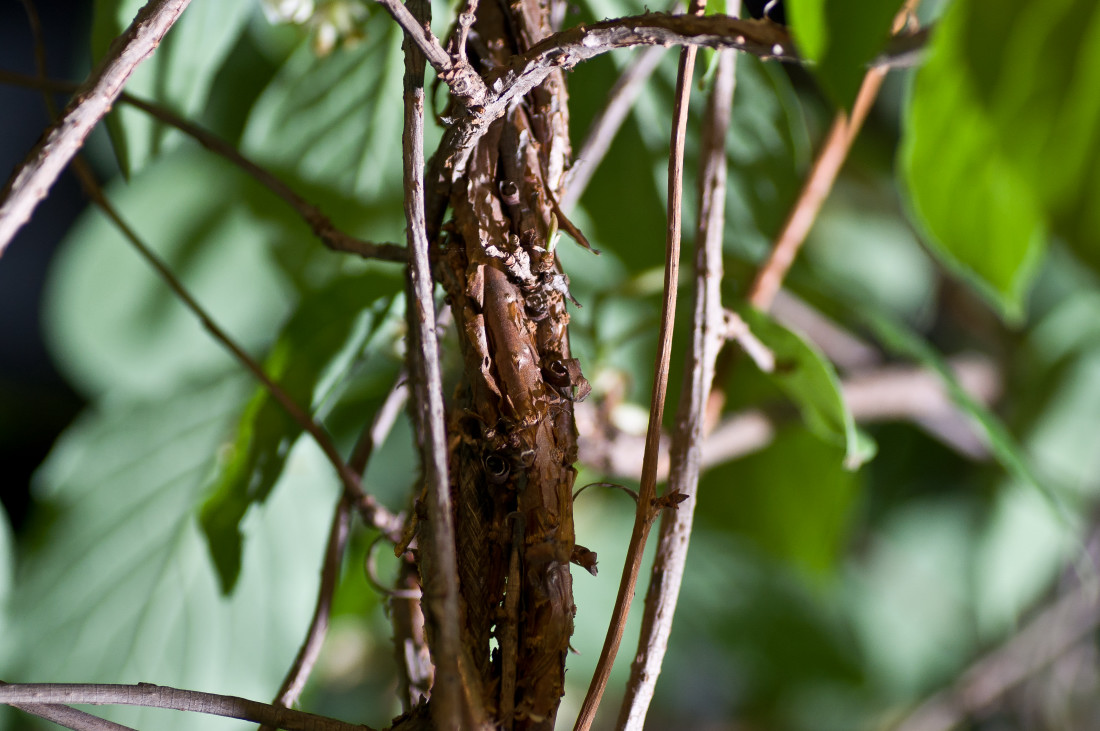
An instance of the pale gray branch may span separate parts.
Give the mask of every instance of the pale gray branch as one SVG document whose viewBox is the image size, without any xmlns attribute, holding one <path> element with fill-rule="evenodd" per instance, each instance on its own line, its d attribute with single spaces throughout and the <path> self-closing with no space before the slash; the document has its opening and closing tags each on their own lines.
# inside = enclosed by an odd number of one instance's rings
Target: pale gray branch
<svg viewBox="0 0 1100 731">
<path fill-rule="evenodd" d="M 722 52 L 704 120 L 700 153 L 699 194 L 700 206 L 695 263 L 695 297 L 691 347 L 686 359 L 683 388 L 670 448 L 671 475 L 665 495 L 682 494 L 686 498 L 673 510 L 662 511 L 659 538 L 646 599 L 636 656 L 619 716 L 618 728 L 641 731 L 665 656 L 685 566 L 692 527 L 701 462 L 707 401 L 714 375 L 717 356 L 723 344 L 725 326 L 720 286 L 723 273 L 722 254 L 725 213 L 726 165 L 725 143 L 735 82 L 735 55 L 727 50 Z"/>
<path fill-rule="evenodd" d="M 150 0 L 137 15 L 128 29 L 112 43 L 105 58 L 90 75 L 70 101 L 61 116 L 30 154 L 6 187 L 0 205 L 0 256 L 19 229 L 24 225 L 60 174 L 80 149 L 91 130 L 109 110 L 135 68 L 152 53 L 187 6 L 191 0 Z"/>
<path fill-rule="evenodd" d="M 0 704 L 48 705 L 65 704 L 110 705 L 123 705 L 161 708 L 241 719 L 258 723 L 266 723 L 276 728 L 292 731 L 370 731 L 368 726 L 352 724 L 325 717 L 236 697 L 184 690 L 145 683 L 134 685 L 92 684 L 31 684 L 0 685 Z"/>
</svg>

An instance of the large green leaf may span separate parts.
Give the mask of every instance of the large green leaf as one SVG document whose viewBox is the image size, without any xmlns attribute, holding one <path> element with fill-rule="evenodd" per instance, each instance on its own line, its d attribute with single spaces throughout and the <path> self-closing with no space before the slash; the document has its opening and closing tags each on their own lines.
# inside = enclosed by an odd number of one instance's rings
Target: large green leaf
<svg viewBox="0 0 1100 731">
<path fill-rule="evenodd" d="M 912 209 L 936 249 L 952 267 L 966 275 L 1010 317 L 1018 317 L 1050 232 L 1060 234 L 1088 260 L 1099 261 L 1100 217 L 1093 192 L 1100 177 L 1100 68 L 1100 7 L 1089 0 L 1008 0 L 977 0 L 954 3 L 939 23 L 926 64 L 916 74 L 908 117 L 908 130 L 901 156 Z"/>
<path fill-rule="evenodd" d="M 12 640 L 19 646 L 12 676 L 24 680 L 131 683 L 141 681 L 264 699 L 270 696 L 290 662 L 310 617 L 329 515 L 339 491 L 313 444 L 304 441 L 290 456 L 295 468 L 287 471 L 285 488 L 251 517 L 239 592 L 230 598 L 221 595 L 195 515 L 207 474 L 252 385 L 246 376 L 235 376 L 157 400 L 108 403 L 84 416 L 63 435 L 36 479 L 36 499 L 49 506 L 50 520 L 23 547 L 12 617 Z M 241 728 L 243 724 L 214 721 L 205 716 L 138 709 L 111 709 L 111 718 L 138 728 L 177 729 Z"/>
<path fill-rule="evenodd" d="M 185 116 L 194 116 L 203 109 L 217 74 L 255 8 L 252 0 L 193 0 L 151 57 L 142 62 L 127 83 L 127 90 L 141 97 L 155 101 Z M 118 160 L 125 176 L 135 172 L 181 139 L 180 135 L 157 123 L 142 112 L 123 106 L 107 119 Z M 146 4 L 145 0 L 96 0 L 92 34 L 92 52 L 97 60 L 103 56 L 112 40 L 126 29 L 141 7 Z"/>
<path fill-rule="evenodd" d="M 47 289 L 45 325 L 54 358 L 66 376 L 87 394 L 116 390 L 146 394 L 162 393 L 187 379 L 224 371 L 234 361 L 205 331 L 196 317 L 181 305 L 167 286 L 100 212 L 90 207 L 70 232 L 53 267 Z M 183 154 L 182 150 L 149 165 L 130 185 L 113 185 L 107 190 L 117 208 L 148 245 L 164 257 L 182 282 L 223 328 L 248 350 L 269 342 L 292 297 L 271 259 L 268 244 L 272 234 L 258 217 L 234 205 L 241 191 L 251 185 L 242 173 L 220 162 Z"/>
<path fill-rule="evenodd" d="M 12 592 L 14 573 L 14 546 L 12 534 L 6 511 L 0 504 L 0 672 L 4 672 L 12 652 L 12 639 L 14 635 L 9 626 L 9 603 Z"/>
<path fill-rule="evenodd" d="M 343 279 L 305 298 L 284 326 L 264 364 L 265 371 L 293 401 L 313 414 L 369 346 L 378 352 L 380 341 L 394 332 L 383 328 L 393 295 L 401 289 L 402 281 L 399 277 L 369 272 L 359 276 Z M 201 522 L 224 592 L 232 592 L 239 575 L 243 540 L 240 525 L 251 505 L 264 502 L 283 471 L 287 456 L 303 430 L 264 386 L 257 386 L 238 423 L 233 445 L 227 449 L 210 484 L 209 495 L 201 510 Z M 396 370 L 391 363 L 370 364 L 388 371 Z"/>
<path fill-rule="evenodd" d="M 831 363 L 807 340 L 757 310 L 746 308 L 740 312 L 753 335 L 763 343 L 775 357 L 774 371 L 768 375 L 799 408 L 807 427 L 818 436 L 844 449 L 844 464 L 850 469 L 854 469 L 871 457 L 874 450 L 867 437 L 859 433 L 844 399 L 836 372 Z"/>
<path fill-rule="evenodd" d="M 867 69 L 867 65 L 889 38 L 893 16 L 900 10 L 901 3 L 897 0 L 787 0 L 785 4 L 792 33 L 800 53 L 814 64 L 813 71 L 835 102 L 844 107 L 851 107 Z"/>
</svg>

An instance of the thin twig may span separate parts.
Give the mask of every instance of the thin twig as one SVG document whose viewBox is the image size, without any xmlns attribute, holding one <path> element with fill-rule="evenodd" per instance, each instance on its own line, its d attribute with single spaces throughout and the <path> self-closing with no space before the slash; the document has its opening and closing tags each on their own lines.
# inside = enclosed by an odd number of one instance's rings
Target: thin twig
<svg viewBox="0 0 1100 731">
<path fill-rule="evenodd" d="M 424 191 L 424 54 L 416 29 L 429 28 L 431 9 L 427 0 L 410 0 L 411 10 L 397 4 L 412 20 L 414 28 L 405 25 L 404 130 L 402 141 L 404 180 L 404 204 L 407 226 L 407 245 L 409 252 L 407 307 L 410 329 L 409 370 L 412 386 L 412 417 L 420 449 L 428 507 L 428 523 L 421 535 L 422 570 L 426 596 L 425 602 L 436 672 L 432 698 L 433 716 L 440 729 L 473 729 L 481 725 L 481 714 L 463 688 L 460 659 L 459 609 L 455 539 L 448 473 L 446 431 L 436 326 L 436 314 L 429 258 Z M 389 0 L 381 0 L 390 12 L 399 17 Z M 472 698 L 482 697 L 479 691 Z"/>
<path fill-rule="evenodd" d="M 0 205 L 0 257 L 16 233 L 26 222 L 62 171 L 77 153 L 90 131 L 109 110 L 134 69 L 153 52 L 191 0 L 150 0 L 137 15 L 127 30 L 112 43 L 105 58 L 88 77 L 66 107 L 61 116 L 32 151 L 5 188 Z"/>
<path fill-rule="evenodd" d="M 133 106 L 161 122 L 182 132 L 210 151 L 232 163 L 289 204 L 298 213 L 324 245 L 335 251 L 355 254 L 362 257 L 404 263 L 407 259 L 405 247 L 390 243 L 374 243 L 353 237 L 338 229 L 321 210 L 297 194 L 284 182 L 268 170 L 241 153 L 236 148 L 205 129 L 177 115 L 165 107 L 124 92 L 119 95 L 118 101 Z M 28 76 L 0 69 L 0 83 L 59 92 L 71 92 L 79 87 L 75 83 Z"/>
<path fill-rule="evenodd" d="M 271 705 L 238 697 L 191 691 L 145 683 L 134 685 L 96 684 L 45 684 L 31 683 L 0 685 L 0 704 L 40 705 L 51 704 L 123 705 L 160 708 L 227 717 L 268 724 L 276 728 L 291 731 L 370 731 L 369 727 L 344 722 L 326 717 Z"/>
<path fill-rule="evenodd" d="M 610 674 L 621 641 L 640 570 L 645 543 L 656 512 L 655 508 L 657 468 L 677 295 L 681 230 L 683 161 L 690 93 L 697 49 L 691 45 L 681 50 L 671 136 L 668 178 L 668 221 L 662 317 L 658 338 L 658 349 L 654 367 L 654 380 L 638 504 L 634 524 L 610 625 L 594 675 L 583 703 L 575 727 L 576 731 L 588 731 L 593 722 Z M 705 8 L 705 0 L 692 0 L 689 12 L 701 16 Z"/>
<path fill-rule="evenodd" d="M 724 315 L 721 303 L 722 253 L 725 212 L 726 155 L 725 146 L 735 82 L 735 54 L 724 50 L 719 57 L 713 90 L 708 100 L 700 151 L 701 167 L 699 177 L 700 216 L 696 238 L 695 277 L 695 300 L 691 348 L 686 358 L 684 384 L 670 449 L 671 471 L 666 494 L 682 494 L 686 498 L 673 510 L 663 511 L 659 536 L 643 617 L 637 652 L 621 709 L 618 727 L 630 731 L 641 731 L 662 668 L 686 562 L 700 473 L 706 402 L 712 383 L 717 355 L 724 341 Z"/>
<path fill-rule="evenodd" d="M 603 109 L 591 124 L 590 129 L 568 173 L 561 196 L 560 205 L 564 210 L 571 210 L 580 199 L 596 170 L 606 154 L 644 85 L 657 67 L 666 49 L 660 46 L 654 46 L 642 50 L 624 71 L 609 92 L 607 102 Z"/>
<path fill-rule="evenodd" d="M 39 717 L 74 731 L 137 731 L 130 727 L 115 723 L 91 714 L 64 705 L 48 704 L 21 704 L 11 703 L 10 706 L 28 714 Z M 0 681 L 0 686 L 9 685 L 3 681 Z"/>
<path fill-rule="evenodd" d="M 768 258 L 757 274 L 749 290 L 748 302 L 760 310 L 769 309 L 786 275 L 832 188 L 837 176 L 885 78 L 885 69 L 874 68 L 866 74 L 860 88 L 850 117 L 842 110 L 837 113 L 822 148 L 804 185 L 798 199 L 782 229 Z"/>
<path fill-rule="evenodd" d="M 335 509 L 326 546 L 321 575 L 321 580 L 314 612 L 304 641 L 273 702 L 274 706 L 289 708 L 298 701 L 319 655 L 327 632 L 332 602 L 350 530 L 351 520 L 351 502 L 345 492 L 340 498 Z M 260 731 L 273 731 L 273 727 L 266 724 L 260 727 Z"/>
<path fill-rule="evenodd" d="M 323 427 L 319 424 L 276 383 L 266 373 L 261 366 L 238 345 L 209 315 L 175 276 L 165 262 L 142 241 L 105 196 L 89 167 L 78 157 L 73 163 L 73 170 L 89 198 L 107 215 L 139 254 L 157 272 L 186 308 L 192 312 L 214 339 L 231 353 L 241 365 L 253 375 L 304 431 L 310 434 L 334 468 L 344 488 L 364 515 L 370 515 L 370 524 L 391 535 L 400 535 L 401 520 L 381 506 L 362 490 L 359 477 L 344 462 L 335 444 Z"/>
</svg>

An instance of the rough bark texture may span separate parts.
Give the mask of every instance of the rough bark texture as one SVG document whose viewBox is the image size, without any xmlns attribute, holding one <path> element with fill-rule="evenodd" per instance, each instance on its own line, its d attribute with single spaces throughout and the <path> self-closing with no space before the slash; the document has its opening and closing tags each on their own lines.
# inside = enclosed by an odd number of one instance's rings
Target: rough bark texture
<svg viewBox="0 0 1100 731">
<path fill-rule="evenodd" d="M 507 729 L 552 729 L 564 687 L 564 666 L 575 613 L 569 564 L 574 548 L 572 497 L 577 449 L 572 399 L 585 382 L 568 348 L 567 280 L 560 271 L 550 240 L 556 222 L 554 211 L 569 155 L 567 106 L 564 79 L 558 69 L 492 125 L 474 148 L 462 175 L 451 185 L 448 197 L 451 219 L 435 234 L 436 269 L 453 313 L 465 367 L 449 411 L 449 467 L 454 502 L 463 654 L 478 677 L 483 706 L 495 727 Z M 506 4 L 487 0 L 478 5 L 466 48 L 471 62 L 481 73 L 501 65 L 550 33 L 551 8 L 534 0 Z M 414 727 L 423 716 L 414 712 L 405 722 Z"/>
</svg>

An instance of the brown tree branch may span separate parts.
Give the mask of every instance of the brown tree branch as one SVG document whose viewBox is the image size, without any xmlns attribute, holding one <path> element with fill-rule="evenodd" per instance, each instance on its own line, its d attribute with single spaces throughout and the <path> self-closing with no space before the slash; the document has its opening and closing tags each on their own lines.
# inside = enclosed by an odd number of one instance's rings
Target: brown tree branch
<svg viewBox="0 0 1100 731">
<path fill-rule="evenodd" d="M 619 717 L 618 728 L 641 731 L 666 652 L 687 557 L 699 479 L 707 397 L 711 387 L 717 355 L 725 338 L 720 286 L 723 273 L 722 257 L 727 163 L 725 146 L 735 82 L 735 54 L 725 50 L 720 56 L 713 89 L 708 101 L 701 142 L 699 184 L 700 215 L 696 238 L 695 295 L 691 349 L 686 357 L 684 383 L 670 448 L 671 470 L 666 495 L 679 493 L 686 497 L 674 510 L 663 510 L 658 542 L 648 590 L 636 654 Z"/>
<path fill-rule="evenodd" d="M 407 270 L 407 313 L 410 328 L 409 367 L 412 389 L 412 415 L 421 457 L 427 499 L 428 519 L 421 531 L 423 598 L 429 629 L 428 637 L 436 670 L 432 699 L 432 716 L 439 729 L 474 729 L 482 724 L 482 712 L 476 703 L 482 697 L 480 691 L 467 694 L 460 659 L 458 566 L 455 551 L 455 533 L 447 463 L 447 441 L 436 326 L 436 314 L 429 258 L 424 185 L 424 46 L 415 30 L 425 28 L 430 36 L 430 4 L 425 0 L 410 0 L 412 12 L 391 0 L 380 0 L 400 23 L 401 10 L 409 15 L 405 23 L 404 131 L 402 142 L 404 177 L 404 202 L 410 260 Z"/>
<path fill-rule="evenodd" d="M 152 53 L 191 0 L 151 0 L 139 12 L 128 29 L 111 44 L 106 56 L 80 87 L 58 119 L 31 152 L 5 187 L 0 204 L 0 257 L 16 233 L 26 222 L 62 171 L 77 153 L 90 131 L 109 110 L 134 69 Z"/>
<path fill-rule="evenodd" d="M 682 212 L 683 162 L 690 94 L 697 50 L 693 45 L 681 50 L 671 136 L 668 178 L 668 220 L 662 315 L 654 373 L 654 379 L 638 502 L 633 529 L 609 629 L 591 682 L 575 725 L 575 731 L 589 731 L 593 722 L 615 660 L 634 595 L 646 540 L 657 511 L 655 507 L 658 460 L 677 296 Z M 705 0 L 692 0 L 689 12 L 701 16 L 705 8 Z"/>
<path fill-rule="evenodd" d="M 368 726 L 352 724 L 317 715 L 271 705 L 238 697 L 191 691 L 145 683 L 134 685 L 96 684 L 48 684 L 30 683 L 0 685 L 0 704 L 33 706 L 47 704 L 123 705 L 160 708 L 227 717 L 268 724 L 276 728 L 291 731 L 371 731 Z"/>
</svg>

